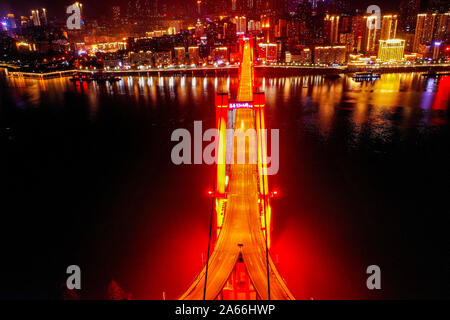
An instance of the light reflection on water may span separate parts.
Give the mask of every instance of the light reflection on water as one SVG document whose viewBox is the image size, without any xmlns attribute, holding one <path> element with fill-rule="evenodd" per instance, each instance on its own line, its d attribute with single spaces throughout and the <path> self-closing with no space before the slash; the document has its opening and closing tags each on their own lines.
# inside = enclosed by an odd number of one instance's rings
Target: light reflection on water
<svg viewBox="0 0 450 320">
<path fill-rule="evenodd" d="M 278 221 L 274 235 L 279 236 L 278 251 L 283 275 L 298 298 L 315 296 L 314 290 L 319 287 L 317 297 L 326 292 L 330 298 L 363 297 L 354 293 L 341 293 L 339 285 L 329 286 L 339 276 L 346 280 L 362 268 L 361 264 L 378 256 L 360 257 L 357 244 L 359 240 L 376 239 L 378 248 L 380 230 L 369 228 L 375 219 L 380 227 L 402 212 L 395 212 L 397 203 L 381 206 L 378 198 L 385 198 L 385 182 L 376 185 L 376 175 L 369 176 L 373 169 L 371 164 L 361 170 L 362 162 L 347 162 L 352 157 L 345 157 L 339 163 L 340 150 L 360 147 L 360 154 L 365 154 L 365 142 L 403 142 L 402 135 L 408 136 L 409 129 L 414 128 L 419 132 L 448 125 L 450 77 L 428 79 L 418 74 L 385 74 L 376 82 L 356 82 L 347 76 L 333 81 L 320 76 L 273 78 L 257 78 L 256 82 L 266 93 L 268 127 L 281 128 L 280 173 L 270 183 L 281 187 L 286 196 L 278 202 L 275 216 Z M 102 150 L 97 170 L 111 163 L 126 163 L 128 181 L 120 187 L 114 170 L 109 170 L 110 180 L 120 190 L 108 193 L 108 188 L 83 186 L 93 194 L 98 192 L 108 199 L 108 205 L 102 208 L 101 222 L 91 226 L 94 234 L 101 232 L 102 245 L 97 245 L 108 259 L 104 261 L 100 258 L 90 265 L 89 271 L 96 276 L 102 273 L 92 266 L 102 265 L 99 270 L 112 268 L 121 282 L 130 283 L 130 291 L 141 297 L 159 298 L 162 291 L 169 290 L 171 298 L 176 298 L 190 282 L 193 274 L 199 270 L 207 233 L 208 200 L 202 199 L 200 194 L 207 186 L 211 172 L 204 166 L 183 168 L 169 165 L 170 133 L 173 128 L 191 126 L 193 119 L 214 122 L 214 94 L 216 90 L 233 92 L 237 85 L 236 77 L 123 77 L 120 81 L 110 84 L 90 83 L 76 86 L 68 79 L 36 80 L 10 79 L 11 95 L 16 106 L 23 108 L 65 108 L 73 100 L 84 104 L 69 107 L 80 107 L 77 113 L 64 113 L 63 125 L 68 117 L 75 130 L 84 118 L 71 117 L 86 111 L 89 121 L 101 123 L 79 145 L 88 148 L 78 157 L 67 157 L 68 168 L 78 168 L 80 159 L 91 159 L 92 151 L 105 144 L 111 146 Z M 386 166 L 375 172 L 391 178 L 387 185 L 411 175 L 396 175 L 389 158 Z M 120 219 L 120 233 L 101 231 L 115 219 L 111 207 L 128 218 Z M 398 248 L 404 248 L 388 237 L 382 248 L 393 250 L 382 254 L 387 257 L 396 256 Z M 128 145 L 141 140 L 144 151 L 134 154 L 131 163 L 127 156 Z M 76 172 L 88 181 L 94 171 L 94 182 L 98 171 L 85 170 L 91 166 L 90 160 Z M 377 215 L 362 217 L 359 207 L 370 208 L 373 203 Z M 371 143 L 369 152 L 390 152 L 389 143 L 384 147 Z M 422 165 L 417 151 L 402 164 Z M 339 146 L 335 152 L 332 147 L 324 148 L 315 137 Z M 54 128 L 53 119 L 43 115 L 44 127 Z M 143 202 L 133 207 L 128 197 L 134 195 Z M 335 199 L 351 198 L 352 205 L 348 207 Z M 128 246 L 122 246 L 122 231 L 130 240 Z M 407 258 L 399 266 L 398 274 L 404 274 Z M 80 198 L 86 208 L 96 207 L 90 201 Z M 415 146 L 416 135 L 409 135 L 410 145 Z M 366 196 L 366 190 L 377 200 L 372 203 Z M 312 142 L 299 138 L 313 134 Z M 155 281 L 154 274 L 160 275 L 166 281 Z M 92 223 L 92 218 L 86 214 L 83 222 Z M 413 184 L 406 180 L 400 187 L 405 188 Z M 171 201 L 173 195 L 180 195 L 179 201 Z M 137 179 L 143 184 L 127 184 Z M 355 233 L 361 226 L 363 237 Z M 26 139 L 33 139 L 35 135 L 25 134 Z M 178 270 L 180 263 L 186 264 L 182 271 Z M 157 157 L 152 156 L 156 147 L 159 153 Z M 291 228 L 292 222 L 303 229 Z M 163 263 L 154 264 L 155 256 Z M 322 151 L 315 157 L 315 147 Z M 126 268 L 116 261 L 126 261 Z M 402 208 L 407 202 L 399 198 Z M 334 168 L 345 168 L 344 174 Z M 359 195 L 360 184 L 363 191 L 364 195 Z M 117 248 L 110 243 L 121 243 Z M 341 254 L 351 250 L 347 257 Z M 346 234 L 353 236 L 346 241 Z M 414 172 L 415 180 L 420 173 Z M 182 244 L 177 242 L 183 236 Z M 329 253 L 339 253 L 339 257 Z"/>
<path fill-rule="evenodd" d="M 357 141 L 363 130 L 370 129 L 371 136 L 376 139 L 387 139 L 394 128 L 402 130 L 415 126 L 422 127 L 445 124 L 446 120 L 441 112 L 446 110 L 449 103 L 450 77 L 444 77 L 437 79 L 423 77 L 417 73 L 398 73 L 396 74 L 383 74 L 380 80 L 372 82 L 354 82 L 351 77 L 344 76 L 336 80 L 330 80 L 318 75 L 296 77 L 266 78 L 257 78 L 256 83 L 265 91 L 268 114 L 278 112 L 286 108 L 299 107 L 305 111 L 300 124 L 308 130 L 318 130 L 326 140 L 335 123 L 337 114 L 344 113 L 352 128 L 351 137 Z M 129 96 L 136 104 L 141 103 L 157 108 L 161 101 L 169 102 L 181 108 L 205 99 L 213 103 L 214 91 L 232 91 L 236 89 L 237 81 L 235 77 L 139 77 L 128 76 L 115 83 L 99 84 L 95 82 L 80 85 L 71 83 L 68 78 L 45 80 L 36 80 L 12 78 L 10 82 L 16 97 L 28 105 L 37 106 L 44 99 L 64 105 L 65 91 L 73 91 L 87 96 L 91 116 L 93 120 L 102 106 L 99 101 L 102 95 L 116 96 L 121 95 Z"/>
</svg>

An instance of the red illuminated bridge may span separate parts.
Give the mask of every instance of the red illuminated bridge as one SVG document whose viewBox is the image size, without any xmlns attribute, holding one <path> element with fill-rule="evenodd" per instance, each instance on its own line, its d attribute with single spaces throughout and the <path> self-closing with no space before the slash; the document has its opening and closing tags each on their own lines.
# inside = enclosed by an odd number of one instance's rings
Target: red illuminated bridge
<svg viewBox="0 0 450 320">
<path fill-rule="evenodd" d="M 260 133 L 265 129 L 265 117 L 264 113 L 265 99 L 264 92 L 254 92 L 253 53 L 252 40 L 240 38 L 241 62 L 239 73 L 239 84 L 236 102 L 229 102 L 227 93 L 216 93 L 216 119 L 219 132 L 218 149 L 217 175 L 214 196 L 214 233 L 215 245 L 206 265 L 188 289 L 179 299 L 185 300 L 216 299 L 264 299 L 289 300 L 294 298 L 276 268 L 269 254 L 271 231 L 271 217 L 270 196 L 267 179 L 267 161 L 266 142 Z M 227 141 L 226 128 L 231 129 L 256 129 L 256 139 L 242 145 L 233 138 Z M 234 164 L 226 164 L 227 153 L 237 155 L 238 151 L 245 152 L 246 158 L 257 157 L 257 161 L 252 163 Z"/>
</svg>

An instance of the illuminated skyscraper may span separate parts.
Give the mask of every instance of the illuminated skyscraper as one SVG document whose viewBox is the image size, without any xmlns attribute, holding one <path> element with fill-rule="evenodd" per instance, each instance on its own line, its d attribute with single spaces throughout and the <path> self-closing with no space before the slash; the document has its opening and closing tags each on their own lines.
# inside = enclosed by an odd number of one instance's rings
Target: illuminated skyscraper
<svg viewBox="0 0 450 320">
<path fill-rule="evenodd" d="M 439 14 L 436 20 L 436 26 L 434 34 L 434 38 L 433 40 L 445 43 L 450 43 L 450 12 L 446 12 L 446 13 Z"/>
<path fill-rule="evenodd" d="M 278 52 L 277 49 L 277 45 L 274 43 L 259 43 L 257 49 L 258 56 L 261 60 L 262 61 L 269 62 L 276 61 Z"/>
<path fill-rule="evenodd" d="M 176 59 L 177 63 L 182 64 L 185 62 L 186 56 L 186 52 L 185 47 L 174 47 L 174 58 Z"/>
<path fill-rule="evenodd" d="M 361 49 L 364 53 L 375 53 L 378 42 L 379 36 L 380 31 L 376 29 L 376 16 L 364 16 L 364 29 L 362 42 Z"/>
<path fill-rule="evenodd" d="M 384 40 L 395 39 L 397 30 L 397 15 L 386 15 L 382 17 L 381 29 L 380 40 Z"/>
<path fill-rule="evenodd" d="M 77 1 L 78 2 L 76 2 L 72 5 L 77 6 L 78 6 L 78 7 L 80 11 L 81 19 L 83 20 L 84 15 L 83 14 L 83 4 Z"/>
<path fill-rule="evenodd" d="M 188 48 L 188 52 L 189 58 L 190 63 L 195 63 L 195 64 L 199 63 L 200 59 L 199 52 L 199 47 L 197 46 L 191 46 Z"/>
<path fill-rule="evenodd" d="M 437 13 L 422 13 L 417 15 L 417 19 L 415 31 L 415 37 L 414 41 L 413 50 L 416 53 L 420 45 L 427 44 L 431 43 L 433 39 L 434 30 L 436 23 Z"/>
<path fill-rule="evenodd" d="M 231 0 L 231 9 L 234 13 L 237 9 L 237 1 L 235 0 Z"/>
<path fill-rule="evenodd" d="M 266 43 L 270 42 L 273 37 L 273 24 L 270 17 L 265 15 L 261 17 L 261 27 L 263 31 L 264 35 L 264 39 Z"/>
<path fill-rule="evenodd" d="M 338 36 L 339 22 L 340 17 L 337 15 L 331 15 L 327 14 L 325 17 L 324 22 L 324 35 L 328 43 L 332 44 L 336 44 L 339 40 Z"/>
<path fill-rule="evenodd" d="M 356 49 L 357 53 L 362 51 L 362 43 L 366 20 L 365 20 L 363 15 L 359 14 L 358 14 L 352 17 L 351 28 L 351 33 L 353 34 L 354 40 L 354 45 Z"/>
<path fill-rule="evenodd" d="M 45 8 L 42 8 L 41 12 L 40 17 L 41 24 L 46 25 L 47 25 L 48 22 L 47 17 L 47 12 Z"/>
<path fill-rule="evenodd" d="M 237 16 L 233 18 L 232 21 L 236 26 L 236 32 L 239 33 L 243 33 L 247 32 L 247 20 L 245 16 Z"/>
<path fill-rule="evenodd" d="M 346 46 L 318 46 L 314 48 L 314 63 L 319 64 L 342 64 L 345 62 L 346 54 Z"/>
<path fill-rule="evenodd" d="M 31 13 L 33 24 L 35 26 L 40 26 L 41 24 L 39 14 L 39 10 L 32 10 Z"/>
</svg>

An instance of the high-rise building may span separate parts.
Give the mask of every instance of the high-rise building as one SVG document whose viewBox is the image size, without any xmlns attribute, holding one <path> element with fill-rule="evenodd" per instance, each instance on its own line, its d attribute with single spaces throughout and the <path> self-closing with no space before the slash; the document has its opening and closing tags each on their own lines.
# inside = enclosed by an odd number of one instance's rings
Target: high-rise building
<svg viewBox="0 0 450 320">
<path fill-rule="evenodd" d="M 396 38 L 397 26 L 397 15 L 386 15 L 382 17 L 381 28 L 380 40 L 385 40 L 394 39 Z"/>
<path fill-rule="evenodd" d="M 390 39 L 386 40 L 379 40 L 378 59 L 384 62 L 397 62 L 402 61 L 404 56 L 405 40 L 397 39 Z"/>
<path fill-rule="evenodd" d="M 342 64 L 345 62 L 346 54 L 346 46 L 318 46 L 314 48 L 314 63 L 319 64 Z"/>
<path fill-rule="evenodd" d="M 352 33 L 340 33 L 339 38 L 339 44 L 347 46 L 346 47 L 346 51 L 349 53 L 353 52 L 354 38 Z"/>
<path fill-rule="evenodd" d="M 300 47 L 302 48 L 295 48 L 293 52 L 286 52 L 286 62 L 291 62 L 304 64 L 308 64 L 312 63 L 312 52 L 310 48 Z"/>
<path fill-rule="evenodd" d="M 340 17 L 337 15 L 331 15 L 327 14 L 324 19 L 324 35 L 326 39 L 329 44 L 334 44 L 338 43 L 339 40 L 338 35 L 339 25 L 339 21 Z"/>
<path fill-rule="evenodd" d="M 376 51 L 378 43 L 379 35 L 380 33 L 378 29 L 376 29 L 376 16 L 364 16 L 364 29 L 362 40 L 361 50 L 365 53 L 376 53 Z"/>
<path fill-rule="evenodd" d="M 278 38 L 283 38 L 283 39 L 287 38 L 287 23 L 286 19 L 279 19 L 278 22 L 279 23 L 275 25 L 275 36 Z"/>
<path fill-rule="evenodd" d="M 139 22 L 145 20 L 149 17 L 153 17 L 158 16 L 159 10 L 159 6 L 158 0 L 129 0 L 127 8 L 126 17 L 129 21 Z"/>
<path fill-rule="evenodd" d="M 442 13 L 437 16 L 436 22 L 436 26 L 434 34 L 434 39 L 432 40 L 445 43 L 450 43 L 450 12 L 445 12 L 447 13 Z"/>
<path fill-rule="evenodd" d="M 259 31 L 260 25 L 259 21 L 251 20 L 248 23 L 248 30 L 249 32 L 254 31 Z"/>
<path fill-rule="evenodd" d="M 236 32 L 239 33 L 246 33 L 247 31 L 247 20 L 245 16 L 234 17 L 234 22 L 236 25 Z"/>
<path fill-rule="evenodd" d="M 83 14 L 83 4 L 77 1 L 77 2 L 74 3 L 73 6 L 77 6 L 78 7 L 80 11 L 81 19 L 83 20 L 84 15 Z"/>
<path fill-rule="evenodd" d="M 226 39 L 234 39 L 236 36 L 236 24 L 233 23 L 228 21 L 223 24 L 223 38 Z"/>
<path fill-rule="evenodd" d="M 259 43 L 257 49 L 258 56 L 261 60 L 262 61 L 269 62 L 276 61 L 277 59 L 278 53 L 278 49 L 277 44 L 273 43 Z"/>
<path fill-rule="evenodd" d="M 270 42 L 274 37 L 274 29 L 273 27 L 274 23 L 272 18 L 266 15 L 262 15 L 264 16 L 261 16 L 261 26 L 264 36 L 265 43 L 266 42 Z"/>
<path fill-rule="evenodd" d="M 212 60 L 216 62 L 221 61 L 223 62 L 228 61 L 228 48 L 226 47 L 217 47 L 213 49 L 211 53 Z"/>
<path fill-rule="evenodd" d="M 420 4 L 420 0 L 402 0 L 400 4 L 399 11 L 399 20 L 398 27 L 399 31 L 409 33 L 415 30 L 417 14 L 419 9 Z"/>
<path fill-rule="evenodd" d="M 39 26 L 41 25 L 39 13 L 39 10 L 32 10 L 31 13 L 31 15 L 34 27 L 35 26 Z"/>
<path fill-rule="evenodd" d="M 118 23 L 120 22 L 121 14 L 121 10 L 120 6 L 113 6 L 112 9 L 112 18 L 113 22 L 117 24 Z"/>
<path fill-rule="evenodd" d="M 150 17 L 151 16 L 158 16 L 162 11 L 163 13 L 165 12 L 167 8 L 163 4 L 160 9 L 160 4 L 158 0 L 152 0 L 151 6 L 150 4 L 148 7 Z"/>
<path fill-rule="evenodd" d="M 47 16 L 47 12 L 45 8 L 42 8 L 41 12 L 40 13 L 40 20 L 42 25 L 47 25 L 48 23 Z"/>
<path fill-rule="evenodd" d="M 188 51 L 189 59 L 190 63 L 198 64 L 200 60 L 199 51 L 199 47 L 197 46 L 190 46 L 189 48 L 188 46 Z"/>
<path fill-rule="evenodd" d="M 414 38 L 414 34 L 413 33 L 401 32 L 397 32 L 397 38 L 405 40 L 405 52 L 408 53 L 412 53 L 413 51 Z"/>
<path fill-rule="evenodd" d="M 434 41 L 448 41 L 448 31 L 450 30 L 449 19 L 449 12 L 441 13 L 434 12 L 432 13 L 420 13 L 417 15 L 416 32 L 414 39 L 413 51 L 418 52 L 420 46 L 427 45 L 431 44 Z"/>
<path fill-rule="evenodd" d="M 341 15 L 340 21 L 341 21 L 339 28 L 339 32 L 342 33 L 350 33 L 352 28 L 352 16 L 348 15 Z"/>
<path fill-rule="evenodd" d="M 236 12 L 237 10 L 237 0 L 231 0 L 231 8 L 232 12 Z"/>
<path fill-rule="evenodd" d="M 186 52 L 185 47 L 174 47 L 174 57 L 177 63 L 180 64 L 184 64 L 186 57 Z"/>
<path fill-rule="evenodd" d="M 435 14 L 422 13 L 417 15 L 417 18 L 415 32 L 415 37 L 414 41 L 413 50 L 416 53 L 420 45 L 424 43 L 431 42 L 432 38 L 433 30 L 435 19 Z"/>
<path fill-rule="evenodd" d="M 363 36 L 366 24 L 366 20 L 365 20 L 363 15 L 357 14 L 356 15 L 352 17 L 352 21 L 351 32 L 353 34 L 354 40 L 354 46 L 357 52 L 361 52 L 362 50 Z"/>
</svg>

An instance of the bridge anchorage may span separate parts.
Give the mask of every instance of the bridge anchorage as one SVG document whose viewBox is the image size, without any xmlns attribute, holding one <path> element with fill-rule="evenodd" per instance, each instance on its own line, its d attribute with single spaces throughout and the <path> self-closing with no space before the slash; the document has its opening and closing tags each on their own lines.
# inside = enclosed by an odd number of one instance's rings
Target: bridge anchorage
<svg viewBox="0 0 450 320">
<path fill-rule="evenodd" d="M 241 62 L 239 70 L 239 83 L 236 101 L 229 101 L 228 93 L 216 93 L 215 103 L 216 107 L 216 125 L 219 131 L 216 178 L 211 225 L 212 236 L 215 243 L 214 248 L 207 261 L 206 265 L 179 300 L 257 300 L 293 300 L 294 298 L 277 269 L 269 254 L 271 233 L 271 215 L 270 196 L 267 178 L 267 145 L 262 133 L 265 129 L 265 94 L 254 90 L 253 47 L 252 39 L 240 37 Z M 255 130 L 257 138 L 243 144 L 236 143 L 235 139 L 227 137 L 227 129 Z M 237 163 L 229 160 L 240 152 L 244 152 L 246 159 L 258 159 L 253 163 Z"/>
</svg>

